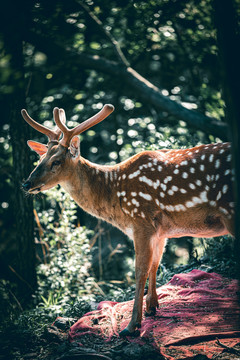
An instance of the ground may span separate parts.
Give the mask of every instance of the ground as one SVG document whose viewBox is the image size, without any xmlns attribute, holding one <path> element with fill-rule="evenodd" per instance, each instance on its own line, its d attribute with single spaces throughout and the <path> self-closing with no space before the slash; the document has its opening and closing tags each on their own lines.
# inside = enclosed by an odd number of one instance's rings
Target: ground
<svg viewBox="0 0 240 360">
<path fill-rule="evenodd" d="M 116 360 L 142 359 L 146 360 L 150 359 L 163 360 L 163 356 L 158 353 L 148 344 L 142 345 L 131 343 L 127 338 L 123 339 L 116 336 L 109 343 L 104 342 L 98 338 L 93 339 L 93 336 L 85 336 L 81 338 L 82 347 L 75 343 L 71 344 L 68 340 L 68 331 L 70 327 L 80 317 L 70 317 L 63 314 L 62 318 L 52 325 L 53 321 L 49 318 L 45 325 L 36 330 L 27 325 L 14 322 L 9 319 L 8 323 L 1 327 L 0 338 L 0 360 L 65 360 L 100 359 L 105 360 L 109 359 Z M 158 284 L 159 286 L 168 281 L 175 273 L 188 272 L 195 268 L 210 272 L 216 272 L 231 278 L 235 278 L 236 274 L 233 260 L 228 258 L 221 261 L 216 258 L 205 258 L 201 261 L 196 261 L 196 259 L 190 264 L 169 270 L 166 277 L 160 281 L 158 277 Z M 240 360 L 240 343 L 233 348 L 224 348 L 222 354 L 216 356 L 211 359 L 224 360 Z M 196 354 L 193 359 L 198 360 L 207 360 L 208 356 Z M 175 354 L 171 353 L 172 359 L 175 359 Z M 132 289 L 132 298 L 134 293 L 134 289 Z M 221 348 L 221 343 L 217 345 Z"/>
</svg>

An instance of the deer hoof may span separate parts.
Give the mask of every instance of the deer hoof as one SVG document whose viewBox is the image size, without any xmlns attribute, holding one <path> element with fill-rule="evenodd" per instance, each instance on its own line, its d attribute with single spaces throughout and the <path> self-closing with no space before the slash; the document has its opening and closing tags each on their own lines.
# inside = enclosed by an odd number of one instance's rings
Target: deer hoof
<svg viewBox="0 0 240 360">
<path fill-rule="evenodd" d="M 133 331 L 135 332 L 131 332 L 126 328 L 119 333 L 120 337 L 128 337 L 126 336 L 135 337 L 139 337 L 140 335 L 140 331 L 138 330 Z"/>
<path fill-rule="evenodd" d="M 149 309 L 151 310 L 149 312 L 145 311 L 145 316 L 147 317 L 154 316 L 156 313 L 156 309 L 157 308 L 153 307 Z"/>
</svg>

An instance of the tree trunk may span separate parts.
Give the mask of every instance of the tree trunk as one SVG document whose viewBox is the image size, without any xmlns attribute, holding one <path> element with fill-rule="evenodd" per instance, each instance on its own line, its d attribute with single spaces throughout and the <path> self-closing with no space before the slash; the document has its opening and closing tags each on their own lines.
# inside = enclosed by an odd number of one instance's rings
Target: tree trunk
<svg viewBox="0 0 240 360">
<path fill-rule="evenodd" d="M 240 88 L 240 54 L 239 56 L 240 30 L 237 20 L 236 2 L 232 0 L 214 0 L 215 17 L 221 64 L 222 65 L 224 86 L 224 93 L 227 110 L 227 118 L 230 128 L 232 144 L 233 162 L 233 167 L 235 170 L 236 176 L 234 185 L 235 195 L 235 209 L 236 213 L 235 218 L 235 231 L 236 235 L 235 244 L 235 251 L 238 267 L 239 281 L 240 279 L 240 260 L 239 256 L 240 252 L 240 223 L 238 220 L 240 216 L 240 164 L 239 160 L 240 148 L 240 141 L 239 137 L 240 131 L 240 104 L 239 100 Z"/>
<path fill-rule="evenodd" d="M 21 189 L 21 183 L 24 177 L 28 176 L 30 169 L 27 146 L 26 142 L 29 138 L 30 129 L 21 118 L 20 110 L 24 107 L 25 103 L 23 52 L 23 35 L 22 31 L 26 30 L 26 22 L 24 21 L 28 15 L 27 3 L 23 2 L 12 1 L 3 4 L 8 7 L 1 11 L 6 15 L 1 22 L 4 43 L 6 54 L 9 59 L 9 75 L 6 84 L 9 90 L 9 95 L 4 106 L 8 109 L 5 113 L 10 117 L 10 131 L 12 150 L 12 155 L 14 172 L 12 201 L 13 207 L 12 222 L 16 236 L 16 256 L 8 266 L 17 285 L 17 294 L 23 304 L 27 302 L 36 288 L 35 250 L 33 228 L 33 202 L 31 197 L 27 197 Z"/>
</svg>

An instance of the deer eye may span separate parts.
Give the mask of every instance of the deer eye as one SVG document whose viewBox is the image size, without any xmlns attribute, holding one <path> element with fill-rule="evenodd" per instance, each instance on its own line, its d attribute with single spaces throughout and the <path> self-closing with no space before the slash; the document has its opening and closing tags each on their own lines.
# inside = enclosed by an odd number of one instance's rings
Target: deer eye
<svg viewBox="0 0 240 360">
<path fill-rule="evenodd" d="M 53 161 L 51 165 L 51 169 L 55 166 L 57 166 L 61 164 L 61 161 L 55 160 L 57 161 Z"/>
</svg>

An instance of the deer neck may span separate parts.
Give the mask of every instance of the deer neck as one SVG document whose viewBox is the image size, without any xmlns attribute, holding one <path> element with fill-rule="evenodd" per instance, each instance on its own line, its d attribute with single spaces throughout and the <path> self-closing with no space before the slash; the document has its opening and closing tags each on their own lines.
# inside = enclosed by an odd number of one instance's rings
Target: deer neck
<svg viewBox="0 0 240 360">
<path fill-rule="evenodd" d="M 120 227 L 116 220 L 118 219 L 119 205 L 119 201 L 116 195 L 116 190 L 117 168 L 113 166 L 104 166 L 95 164 L 81 157 L 80 157 L 71 169 L 69 169 L 69 176 L 61 185 L 70 195 L 81 208 L 92 215 L 109 222 L 116 226 Z"/>
</svg>

